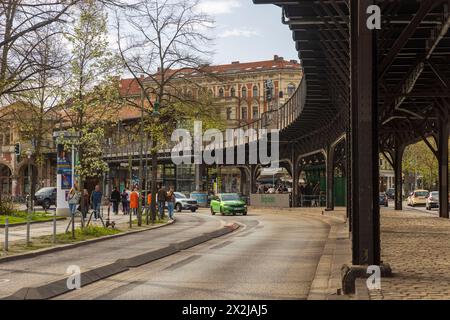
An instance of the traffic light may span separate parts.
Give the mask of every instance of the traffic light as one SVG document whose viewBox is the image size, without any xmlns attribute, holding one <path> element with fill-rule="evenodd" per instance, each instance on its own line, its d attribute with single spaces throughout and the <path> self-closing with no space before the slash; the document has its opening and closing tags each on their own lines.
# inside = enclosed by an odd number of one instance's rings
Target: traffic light
<svg viewBox="0 0 450 320">
<path fill-rule="evenodd" d="M 16 156 L 20 156 L 21 152 L 21 148 L 20 143 L 16 143 L 14 147 L 14 151 Z"/>
</svg>

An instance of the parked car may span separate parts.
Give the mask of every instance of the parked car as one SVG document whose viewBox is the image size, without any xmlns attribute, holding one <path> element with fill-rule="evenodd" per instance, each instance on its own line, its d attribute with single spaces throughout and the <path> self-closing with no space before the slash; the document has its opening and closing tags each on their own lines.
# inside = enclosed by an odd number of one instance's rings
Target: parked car
<svg viewBox="0 0 450 320">
<path fill-rule="evenodd" d="M 409 198 L 408 196 L 407 204 L 410 206 L 422 205 L 426 205 L 426 200 L 429 194 L 429 191 L 427 190 L 416 190 L 412 192 L 411 192 Z"/>
<path fill-rule="evenodd" d="M 234 215 L 238 213 L 245 215 L 247 215 L 247 206 L 237 193 L 222 193 L 218 194 L 212 198 L 210 206 L 211 214 L 214 215 L 217 213 L 223 214 L 230 214 Z"/>
<path fill-rule="evenodd" d="M 388 197 L 386 193 L 382 192 L 380 192 L 379 195 L 379 205 L 382 206 L 388 207 Z"/>
<path fill-rule="evenodd" d="M 56 205 L 56 199 L 57 191 L 56 187 L 45 187 L 40 189 L 35 193 L 34 200 L 34 204 L 38 206 L 42 206 L 44 210 L 45 210 L 49 209 L 51 205 Z"/>
<path fill-rule="evenodd" d="M 174 192 L 175 197 L 176 199 L 175 208 L 177 212 L 181 212 L 183 210 L 189 210 L 192 212 L 196 212 L 196 211 L 199 207 L 198 203 L 196 199 L 189 198 L 181 192 Z"/>
<path fill-rule="evenodd" d="M 387 188 L 386 194 L 388 198 L 393 200 L 395 197 L 395 189 L 393 188 L 389 188 L 388 190 Z"/>
<path fill-rule="evenodd" d="M 439 192 L 437 191 L 431 191 L 429 195 L 426 200 L 426 210 L 430 210 L 433 208 L 439 208 Z"/>
</svg>

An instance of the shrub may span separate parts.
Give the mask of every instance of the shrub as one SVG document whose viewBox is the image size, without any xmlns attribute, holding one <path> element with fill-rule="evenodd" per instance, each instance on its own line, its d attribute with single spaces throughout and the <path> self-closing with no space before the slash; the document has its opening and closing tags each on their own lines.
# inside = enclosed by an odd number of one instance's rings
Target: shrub
<svg viewBox="0 0 450 320">
<path fill-rule="evenodd" d="M 12 215 L 14 212 L 14 203 L 10 200 L 2 197 L 0 200 L 0 215 Z"/>
</svg>

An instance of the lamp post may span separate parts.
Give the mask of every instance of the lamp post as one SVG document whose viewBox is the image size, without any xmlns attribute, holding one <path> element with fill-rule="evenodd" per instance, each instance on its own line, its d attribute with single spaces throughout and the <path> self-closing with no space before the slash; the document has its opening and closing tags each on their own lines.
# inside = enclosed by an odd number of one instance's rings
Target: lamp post
<svg viewBox="0 0 450 320">
<path fill-rule="evenodd" d="M 32 153 L 31 149 L 26 150 L 26 154 L 28 161 L 28 196 L 27 217 L 26 240 L 26 245 L 29 246 L 30 244 L 30 222 L 31 218 L 32 202 L 33 202 L 31 193 L 32 187 L 32 176 L 31 159 Z"/>
</svg>

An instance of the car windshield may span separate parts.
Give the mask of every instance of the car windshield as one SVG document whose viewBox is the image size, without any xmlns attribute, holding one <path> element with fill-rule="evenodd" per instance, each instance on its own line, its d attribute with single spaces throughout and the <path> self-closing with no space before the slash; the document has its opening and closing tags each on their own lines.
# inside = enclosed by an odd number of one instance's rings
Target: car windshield
<svg viewBox="0 0 450 320">
<path fill-rule="evenodd" d="M 187 198 L 185 195 L 179 192 L 175 192 L 174 194 L 176 198 L 180 198 L 184 199 Z"/>
<path fill-rule="evenodd" d="M 416 194 L 414 195 L 421 197 L 427 196 L 428 194 L 428 192 L 426 191 L 418 191 L 414 193 Z"/>
<path fill-rule="evenodd" d="M 36 193 L 37 195 L 47 193 L 52 192 L 54 188 L 50 187 L 46 187 L 48 188 L 43 188 L 37 191 Z"/>
<path fill-rule="evenodd" d="M 235 201 L 240 200 L 240 198 L 238 194 L 223 194 L 225 195 L 221 195 L 222 202 L 223 201 Z"/>
</svg>

